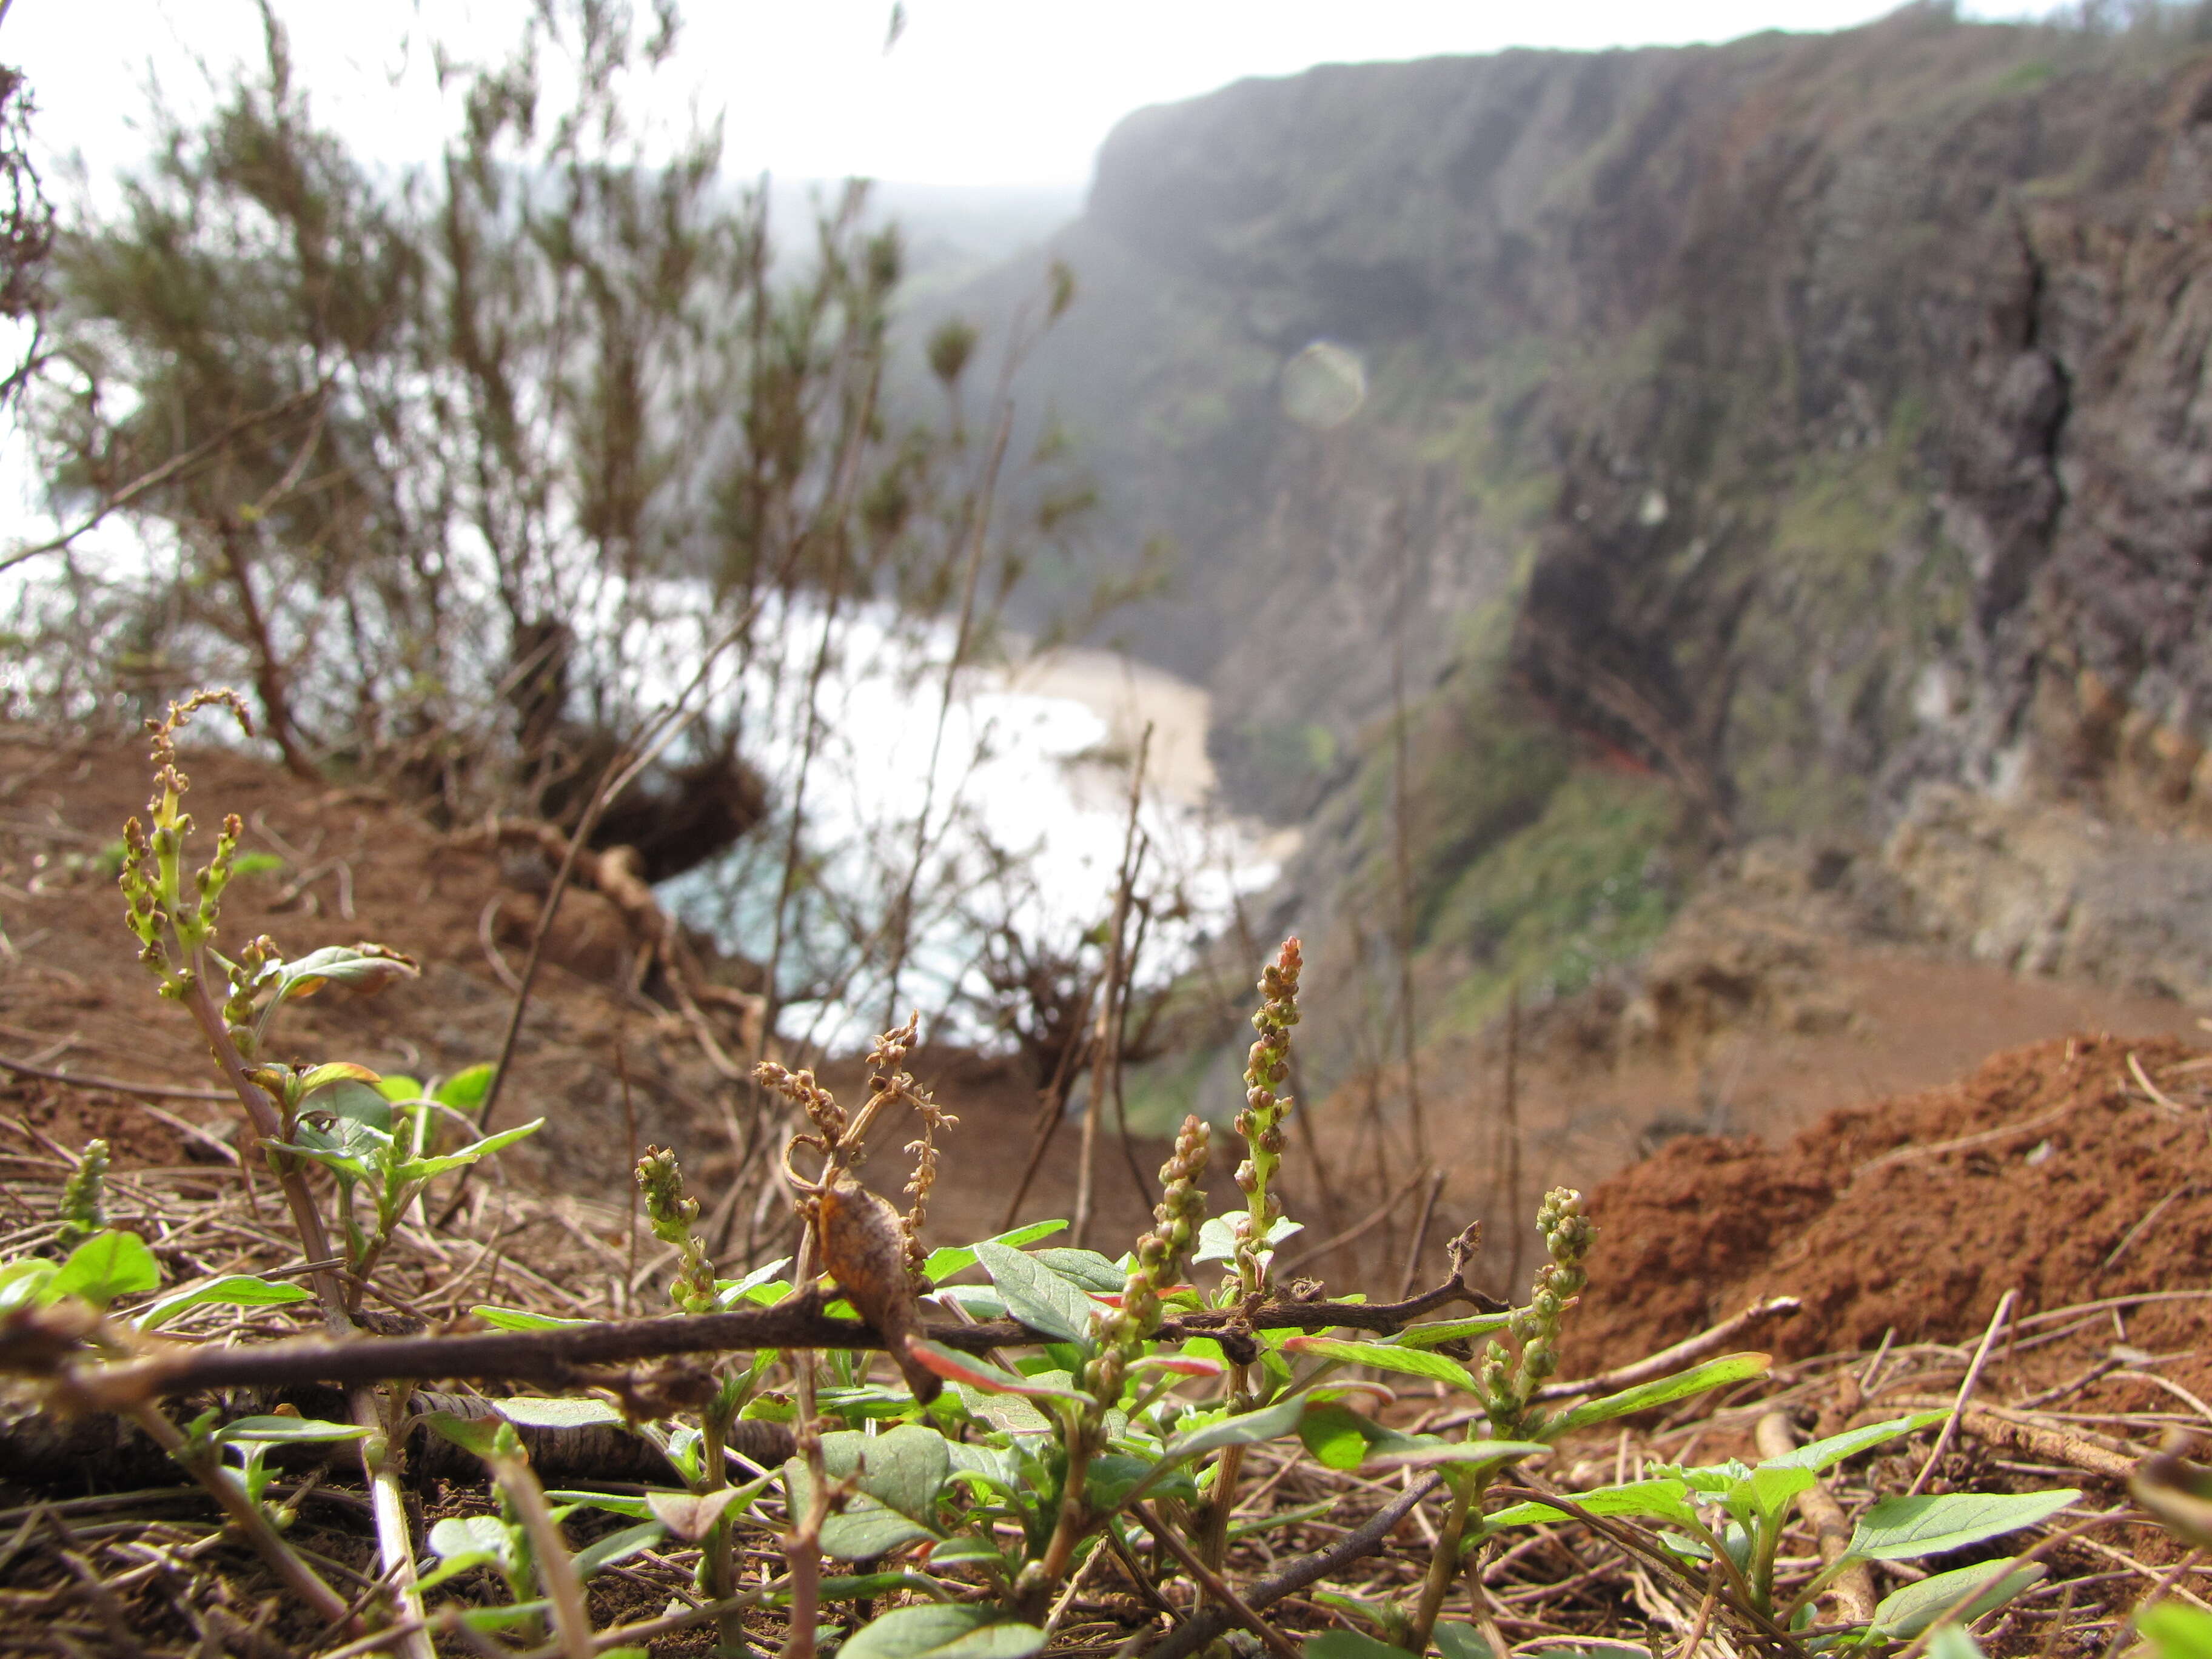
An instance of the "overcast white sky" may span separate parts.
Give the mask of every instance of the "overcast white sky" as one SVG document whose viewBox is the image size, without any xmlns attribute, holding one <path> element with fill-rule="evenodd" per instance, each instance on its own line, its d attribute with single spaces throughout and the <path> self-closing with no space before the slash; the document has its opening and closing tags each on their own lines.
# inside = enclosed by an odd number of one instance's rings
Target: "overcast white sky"
<svg viewBox="0 0 2212 1659">
<path fill-rule="evenodd" d="M 1896 0 L 1555 0 L 1539 7 L 1480 0 L 907 0 L 904 34 L 884 51 L 890 0 L 690 0 L 681 50 L 656 91 L 655 103 L 678 122 L 692 108 L 726 118 L 726 163 L 740 174 L 767 169 L 786 178 L 870 177 L 938 185 L 1082 184 L 1101 139 L 1120 116 L 1144 105 L 1193 96 L 1244 76 L 1290 74 L 1317 63 L 1391 59 L 1524 46 L 1585 48 L 1729 40 L 1761 28 L 1828 29 L 1861 23 L 1891 9 Z M 40 105 L 37 137 L 56 152 L 81 151 L 95 174 L 107 174 L 142 153 L 139 91 L 152 70 L 176 103 L 190 107 L 206 86 L 195 57 L 216 65 L 258 53 L 258 22 L 251 0 L 14 0 L 0 28 L 0 58 L 27 70 Z M 363 153 L 395 162 L 428 158 L 448 125 L 428 82 L 422 45 L 431 27 L 466 49 L 488 52 L 513 33 L 524 0 L 276 0 L 319 112 Z M 1981 12 L 2018 12 L 2038 0 L 1985 0 Z"/>
</svg>

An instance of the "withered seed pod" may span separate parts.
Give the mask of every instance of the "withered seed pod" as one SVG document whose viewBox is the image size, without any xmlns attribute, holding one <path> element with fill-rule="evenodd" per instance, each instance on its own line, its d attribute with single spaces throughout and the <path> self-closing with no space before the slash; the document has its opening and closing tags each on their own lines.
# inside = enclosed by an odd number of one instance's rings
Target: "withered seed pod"
<svg viewBox="0 0 2212 1659">
<path fill-rule="evenodd" d="M 928 1404 L 942 1389 L 942 1380 L 913 1357 L 909 1344 L 920 1332 L 920 1314 L 914 1286 L 908 1274 L 897 1212 L 889 1202 L 866 1188 L 852 1176 L 842 1174 L 819 1197 L 819 1231 L 825 1269 L 858 1312 L 884 1336 L 888 1351 L 919 1402 Z"/>
</svg>

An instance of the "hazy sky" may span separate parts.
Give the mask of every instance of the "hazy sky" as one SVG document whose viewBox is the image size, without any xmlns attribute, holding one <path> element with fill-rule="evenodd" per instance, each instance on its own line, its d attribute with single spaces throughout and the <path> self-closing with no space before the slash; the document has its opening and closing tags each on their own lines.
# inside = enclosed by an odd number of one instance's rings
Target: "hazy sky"
<svg viewBox="0 0 2212 1659">
<path fill-rule="evenodd" d="M 1119 116 L 1146 104 L 1189 97 L 1246 75 L 1285 75 L 1321 62 L 1391 59 L 1525 46 L 1576 48 L 1729 40 L 1761 28 L 1829 29 L 1865 21 L 1891 9 L 1896 0 L 1559 0 L 1535 8 L 1488 0 L 907 0 L 904 34 L 885 52 L 890 0 L 690 0 L 679 55 L 654 88 L 653 103 L 678 125 L 693 111 L 725 116 L 728 167 L 804 179 L 848 175 L 945 185 L 1081 184 L 1099 143 Z M 258 52 L 258 16 L 249 0 L 15 0 L 0 28 L 0 60 L 21 64 L 37 90 L 40 142 L 57 151 L 80 150 L 97 174 L 137 158 L 143 143 L 135 112 L 150 70 L 180 107 L 204 102 L 206 81 L 195 59 L 218 66 Z M 427 31 L 485 54 L 513 33 L 523 0 L 276 0 L 319 114 L 363 152 L 392 162 L 428 158 L 449 124 L 427 76 Z M 1989 0 L 1978 10 L 2024 10 L 2035 0 Z"/>
</svg>

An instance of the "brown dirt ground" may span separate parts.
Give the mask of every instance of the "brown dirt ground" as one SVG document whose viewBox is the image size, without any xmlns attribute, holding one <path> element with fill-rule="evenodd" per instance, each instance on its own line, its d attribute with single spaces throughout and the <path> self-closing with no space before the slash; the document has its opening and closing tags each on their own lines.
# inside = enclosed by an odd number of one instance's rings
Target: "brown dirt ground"
<svg viewBox="0 0 2212 1659">
<path fill-rule="evenodd" d="M 1590 1185 L 1601 1233 L 1589 1291 L 1568 1334 L 1567 1374 L 1632 1359 L 1770 1292 L 1803 1297 L 1804 1314 L 1755 1338 L 1785 1362 L 1775 1380 L 1818 1431 L 1863 1363 L 1818 1358 L 1881 1344 L 1951 1344 L 1892 1363 L 1910 1391 L 1948 1390 L 2003 1291 L 2020 1291 L 2019 1316 L 2088 1303 L 2093 1311 L 2008 1343 L 1983 1380 L 1982 1399 L 2015 1405 L 2056 1383 L 2077 1382 L 2061 1403 L 2142 1441 L 2212 1393 L 2205 1330 L 2212 1295 L 2105 1310 L 2100 1300 L 2212 1287 L 2212 1054 L 2174 1036 L 2192 1024 L 2180 1006 L 1960 966 L 1912 951 L 1830 945 L 1810 969 L 1848 1017 L 1798 1030 L 1747 1021 L 1677 1052 L 1577 1054 L 1571 1043 L 1535 1047 L 1523 1075 L 1527 1205 L 1547 1181 Z M 424 977 L 372 1000 L 307 1004 L 283 1039 L 299 1056 L 437 1073 L 490 1057 L 510 1007 L 484 938 L 517 963 L 534 903 L 530 875 L 438 834 L 401 805 L 363 792 L 303 788 L 246 757 L 207 750 L 190 756 L 200 820 L 240 812 L 251 848 L 280 853 L 289 866 L 234 887 L 228 937 L 270 932 L 294 951 L 372 938 L 417 954 Z M 140 747 L 15 731 L 0 732 L 0 1053 L 39 1065 L 194 1089 L 213 1081 L 181 1012 L 153 996 L 100 858 L 147 789 Z M 629 945 L 609 906 L 584 893 L 568 901 L 505 1111 L 550 1119 L 513 1175 L 574 1197 L 505 1249 L 561 1285 L 594 1292 L 626 1233 L 628 1132 L 614 1061 L 619 1043 L 635 1083 L 635 1139 L 676 1146 L 710 1205 L 736 1166 L 730 1128 L 738 1102 L 678 1019 L 624 988 Z M 925 1048 L 914 1068 L 958 1116 L 932 1214 L 935 1238 L 964 1240 L 996 1230 L 1030 1149 L 1034 1089 L 1012 1065 Z M 96 1088 L 0 1077 L 0 1128 L 70 1146 L 105 1133 L 125 1167 L 187 1164 L 197 1147 L 171 1119 L 234 1133 L 219 1101 L 138 1099 Z M 1419 1277 L 1433 1279 L 1444 1237 L 1497 1206 L 1494 1056 L 1472 1054 L 1458 1072 L 1431 1073 L 1437 1140 L 1453 1160 Z M 1342 1104 L 1315 1114 L 1324 1156 L 1292 1155 L 1293 1212 L 1311 1216 L 1305 1180 L 1330 1182 L 1346 1221 L 1372 1210 L 1370 1146 Z M 1670 1458 L 1743 1450 L 1750 1428 L 1703 1401 L 1679 1423 L 1633 1428 Z M 1933 1487 L 2071 1480 L 1969 1443 L 1947 1453 Z M 1370 1264 L 1325 1263 L 1343 1288 L 1394 1290 L 1417 1201 L 1399 1201 Z M 1134 1233 L 1143 1212 L 1116 1148 L 1100 1170 L 1100 1244 Z M 1024 1212 L 1066 1214 L 1073 1184 L 1073 1136 L 1064 1129 Z M 1573 1485 L 1603 1477 L 1631 1448 L 1626 1438 L 1560 1473 Z M 906 1126 L 889 1124 L 876 1184 L 895 1191 Z M 1686 1122 L 1756 1127 L 1772 1142 L 1675 1133 Z M 1918 1445 L 1865 1479 L 1890 1491 L 1911 1480 Z M 9 1227 L 50 1214 L 2 1187 Z M 2138 1563 L 2164 1563 L 2159 1540 L 2129 1534 Z M 840 1093 L 857 1093 L 857 1066 L 825 1068 Z M 1940 1088 L 1996 1044 L 2024 1042 Z M 1996 1651 L 2038 1651 L 2026 1630 Z M 2127 1035 L 2031 1041 L 2075 1029 Z M 781 1253 L 773 1216 L 757 1254 Z M 1910 1403 L 1892 1388 L 1880 1411 Z"/>
<path fill-rule="evenodd" d="M 1961 1082 L 1869 1106 L 1837 1110 L 1778 1148 L 1749 1139 L 1686 1137 L 1596 1188 L 1590 1202 L 1601 1231 L 1565 1363 L 1573 1371 L 1672 1343 L 1766 1294 L 1800 1296 L 1804 1313 L 1761 1335 L 1784 1359 L 1924 1341 L 1956 1344 L 1977 1340 L 2008 1289 L 2020 1293 L 2014 1316 L 2148 1292 L 2203 1291 L 2205 1295 L 2140 1305 L 2088 1333 L 2087 1352 L 2112 1352 L 2200 1395 L 2212 1389 L 2212 1054 L 2175 1041 L 2084 1037 L 2051 1041 L 1994 1055 Z M 2152 1382 L 2118 1378 L 2082 1395 L 2087 1405 L 2119 1411 L 2175 1410 L 2175 1396 Z M 2080 1343 L 2053 1347 L 2047 1371 L 2078 1364 Z"/>
<path fill-rule="evenodd" d="M 1528 1020 L 1517 1075 L 1522 1167 L 1518 1204 L 1507 1203 L 1501 1124 L 1504 1067 L 1499 1033 L 1458 1043 L 1426 1066 L 1430 1129 L 1439 1163 L 1449 1170 L 1425 1272 L 1442 1265 L 1441 1240 L 1469 1218 L 1483 1218 L 1491 1238 L 1484 1270 L 1502 1293 L 1516 1224 L 1522 1273 L 1538 1258 L 1532 1219 L 1538 1194 L 1556 1184 L 1588 1190 L 1679 1138 L 1751 1136 L 1776 1146 L 1834 1114 L 1948 1087 L 1998 1051 L 2089 1033 L 2139 1044 L 2204 1040 L 2197 1010 L 2177 1000 L 2059 978 L 2019 975 L 1991 963 L 1960 960 L 1929 946 L 1823 936 L 1807 939 L 1794 995 L 1776 999 L 1762 986 L 1736 1006 L 1660 1041 L 1622 1041 L 1619 1013 L 1573 1010 Z M 1347 1090 L 1317 1117 L 1332 1170 L 1371 1167 Z M 1392 1264 L 1401 1259 L 1410 1226 L 1398 1232 Z M 1339 1208 L 1358 1215 L 1358 1197 L 1348 1196 Z"/>
</svg>

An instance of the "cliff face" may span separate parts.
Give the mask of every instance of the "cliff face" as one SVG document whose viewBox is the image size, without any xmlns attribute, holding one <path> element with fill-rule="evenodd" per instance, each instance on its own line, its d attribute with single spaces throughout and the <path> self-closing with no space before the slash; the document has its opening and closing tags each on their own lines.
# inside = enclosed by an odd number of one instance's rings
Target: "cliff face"
<svg viewBox="0 0 2212 1659">
<path fill-rule="evenodd" d="M 1131 116 L 1107 143 L 1085 216 L 1059 240 L 1084 295 L 1029 372 L 1099 471 L 1116 526 L 1167 531 L 1182 551 L 1182 591 L 1128 629 L 1132 643 L 1216 690 L 1219 758 L 1246 805 L 1319 816 L 1339 884 L 1374 856 L 1382 728 L 1401 684 L 1411 714 L 1415 878 L 1424 939 L 1492 963 L 1527 916 L 1490 887 L 1515 838 L 1634 819 L 1573 872 L 1522 879 L 1668 886 L 1648 791 L 1662 783 L 1697 841 L 1783 833 L 1885 834 L 1929 782 L 1998 795 L 2070 793 L 2142 825 L 2211 824 L 2212 401 L 2212 54 L 2176 41 L 2104 40 L 1911 11 L 1840 36 L 1759 35 L 1723 47 L 1583 55 L 1536 53 L 1321 70 Z M 1285 416 L 1281 366 L 1317 337 L 1359 353 L 1370 392 L 1358 416 L 1323 433 Z"/>
</svg>

